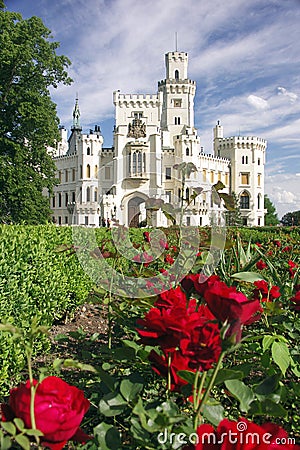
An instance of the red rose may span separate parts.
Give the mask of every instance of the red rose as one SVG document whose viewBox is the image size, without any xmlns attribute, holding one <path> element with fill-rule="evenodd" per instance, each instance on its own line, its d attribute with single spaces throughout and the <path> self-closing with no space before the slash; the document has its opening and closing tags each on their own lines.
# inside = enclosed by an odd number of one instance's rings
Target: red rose
<svg viewBox="0 0 300 450">
<path fill-rule="evenodd" d="M 189 358 L 189 364 L 188 362 L 189 369 L 196 370 L 206 371 L 212 368 L 213 364 L 218 361 L 221 351 L 221 343 L 220 332 L 217 324 L 213 323 L 206 323 L 201 325 L 192 326 L 188 337 L 183 337 L 180 341 L 180 348 L 182 355 Z"/>
<path fill-rule="evenodd" d="M 263 260 L 259 260 L 256 264 L 256 268 L 259 270 L 262 270 L 266 268 L 267 266 L 267 265 Z"/>
<path fill-rule="evenodd" d="M 300 312 L 300 291 L 297 291 L 294 297 L 293 297 L 289 300 L 296 304 L 295 305 L 293 309 Z"/>
<path fill-rule="evenodd" d="M 41 439 L 43 445 L 56 450 L 62 449 L 69 439 L 74 440 L 78 442 L 85 443 L 90 437 L 84 434 L 79 427 L 84 415 L 88 411 L 90 403 L 84 396 L 83 392 L 74 386 L 68 384 L 58 377 L 52 376 L 45 378 L 40 384 L 35 379 L 33 384 L 38 385 L 35 394 L 34 405 L 36 427 L 45 434 Z M 9 406 L 14 416 L 23 420 L 26 428 L 31 428 L 30 407 L 31 390 L 29 380 L 27 382 L 10 391 Z"/>
<path fill-rule="evenodd" d="M 279 248 L 281 247 L 281 242 L 279 240 L 275 240 L 273 241 L 275 245 L 276 246 Z"/>
<path fill-rule="evenodd" d="M 187 304 L 187 299 L 185 294 L 180 287 L 181 286 L 177 286 L 177 287 L 164 292 L 160 294 L 158 299 L 154 304 L 155 307 L 160 308 L 169 308 L 179 304 Z"/>
<path fill-rule="evenodd" d="M 174 259 L 170 254 L 167 254 L 165 257 L 165 262 L 171 265 L 173 264 L 175 260 Z"/>
<path fill-rule="evenodd" d="M 279 298 L 281 294 L 280 292 L 280 288 L 277 286 L 272 286 L 270 289 L 268 283 L 264 280 L 259 280 L 254 282 L 254 284 L 256 287 L 253 292 L 253 298 L 258 300 L 265 301 L 272 301 L 277 298 Z"/>
<path fill-rule="evenodd" d="M 146 242 L 150 242 L 151 240 L 150 236 L 150 232 L 146 231 L 144 233 L 143 231 L 143 236 Z"/>
<path fill-rule="evenodd" d="M 151 308 L 147 314 L 146 314 L 144 319 L 138 319 L 137 322 L 142 328 L 137 330 L 141 338 L 141 343 L 154 346 L 158 345 L 163 349 L 167 351 L 171 351 L 178 347 L 181 338 L 187 334 L 186 327 L 188 319 L 186 306 L 177 305 L 171 308 Z"/>
<path fill-rule="evenodd" d="M 170 371 L 171 375 L 171 391 L 180 391 L 180 387 L 187 384 L 187 382 L 178 376 L 177 373 L 180 370 L 191 370 L 188 364 L 189 363 L 189 359 L 185 357 L 178 351 L 174 351 L 170 353 L 171 359 Z M 162 376 L 167 379 L 168 373 L 168 357 L 165 355 L 159 355 L 152 349 L 149 355 L 149 360 L 152 364 L 152 368 L 158 375 Z"/>
<path fill-rule="evenodd" d="M 291 278 L 294 278 L 295 273 L 297 269 L 298 265 L 291 260 L 289 260 L 288 263 L 289 269 L 289 273 Z"/>
<path fill-rule="evenodd" d="M 273 450 L 277 449 L 294 450 L 299 450 L 300 446 L 288 442 L 288 436 L 285 430 L 275 424 L 267 423 L 260 426 L 251 422 L 244 418 L 240 418 L 238 422 L 230 421 L 227 419 L 222 420 L 215 430 L 213 426 L 206 424 L 200 425 L 197 430 L 198 442 L 195 447 L 187 447 L 197 450 Z"/>
<path fill-rule="evenodd" d="M 244 324 L 250 324 L 259 319 L 262 310 L 258 300 L 249 300 L 242 292 L 237 292 L 235 287 L 228 287 L 224 282 L 216 280 L 214 283 L 208 284 L 208 288 L 204 291 L 204 297 L 209 308 L 216 318 L 223 323 L 227 322 L 231 325 L 225 337 L 229 337 L 235 335 L 237 343 L 241 338 L 241 326 Z"/>
<path fill-rule="evenodd" d="M 168 242 L 163 239 L 160 239 L 159 242 L 160 246 L 164 249 L 168 250 L 169 248 Z"/>
<path fill-rule="evenodd" d="M 189 293 L 189 292 L 193 291 L 202 296 L 203 296 L 206 290 L 207 289 L 212 285 L 220 281 L 220 279 L 217 275 L 213 275 L 209 277 L 206 276 L 202 274 L 188 274 L 181 282 L 181 284 L 185 291 Z"/>
</svg>

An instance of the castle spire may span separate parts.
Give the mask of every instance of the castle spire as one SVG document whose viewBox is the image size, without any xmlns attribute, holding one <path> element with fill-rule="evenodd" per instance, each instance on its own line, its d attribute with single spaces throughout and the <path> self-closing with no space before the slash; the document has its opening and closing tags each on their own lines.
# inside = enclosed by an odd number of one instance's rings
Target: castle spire
<svg viewBox="0 0 300 450">
<path fill-rule="evenodd" d="M 80 112 L 78 100 L 78 92 L 76 95 L 75 105 L 73 111 L 73 125 L 72 129 L 81 130 L 80 121 Z"/>
</svg>

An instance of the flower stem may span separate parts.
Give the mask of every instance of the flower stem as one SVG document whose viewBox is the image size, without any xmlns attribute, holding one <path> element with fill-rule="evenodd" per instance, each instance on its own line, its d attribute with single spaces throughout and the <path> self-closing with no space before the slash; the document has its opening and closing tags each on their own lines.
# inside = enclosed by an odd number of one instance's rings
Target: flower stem
<svg viewBox="0 0 300 450">
<path fill-rule="evenodd" d="M 194 410 L 196 413 L 195 412 L 194 423 L 194 428 L 196 431 L 200 421 L 200 412 L 198 411 L 201 397 L 207 373 L 208 372 L 203 372 L 202 376 L 201 377 L 199 386 L 197 387 L 197 391 L 196 398 L 194 401 Z M 198 374 L 200 374 L 200 371 L 198 371 Z"/>
<path fill-rule="evenodd" d="M 171 352 L 169 352 L 168 355 L 168 373 L 167 384 L 167 388 L 168 396 L 171 390 Z"/>
<path fill-rule="evenodd" d="M 203 409 L 206 403 L 212 388 L 213 388 L 216 377 L 221 366 L 221 364 L 225 355 L 225 352 L 222 352 L 211 376 L 208 386 L 196 412 L 196 416 L 197 418 Z"/>
</svg>

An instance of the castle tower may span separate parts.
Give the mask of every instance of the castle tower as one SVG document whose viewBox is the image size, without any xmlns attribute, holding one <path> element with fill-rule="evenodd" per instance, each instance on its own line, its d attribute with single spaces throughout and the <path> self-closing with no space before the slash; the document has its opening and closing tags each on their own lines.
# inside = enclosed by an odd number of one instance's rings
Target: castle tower
<svg viewBox="0 0 300 450">
<path fill-rule="evenodd" d="M 252 136 L 234 136 L 226 138 L 223 137 L 223 128 L 218 121 L 214 129 L 214 148 L 215 156 L 231 159 L 230 170 L 230 190 L 236 194 L 239 199 L 241 213 L 243 221 L 243 225 L 254 226 L 264 226 L 264 176 L 265 154 L 267 146 L 267 141 L 258 137 Z"/>
<path fill-rule="evenodd" d="M 194 100 L 196 89 L 196 83 L 188 78 L 187 72 L 188 66 L 188 53 L 175 51 L 177 52 L 170 52 L 165 55 L 166 74 L 166 78 L 158 83 L 158 91 L 163 93 L 163 104 L 161 120 L 161 129 L 170 131 L 171 141 L 173 136 L 177 135 L 184 131 L 185 127 L 192 128 L 194 127 Z"/>
</svg>

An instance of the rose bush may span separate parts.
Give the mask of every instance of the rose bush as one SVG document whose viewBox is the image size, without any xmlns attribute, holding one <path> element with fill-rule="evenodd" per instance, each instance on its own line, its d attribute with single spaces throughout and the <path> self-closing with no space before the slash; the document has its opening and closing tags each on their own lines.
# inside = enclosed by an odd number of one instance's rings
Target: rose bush
<svg viewBox="0 0 300 450">
<path fill-rule="evenodd" d="M 84 443 L 91 438 L 80 430 L 79 426 L 90 405 L 89 401 L 84 397 L 84 393 L 74 386 L 70 385 L 58 377 L 53 376 L 49 376 L 39 383 L 34 379 L 34 385 L 37 386 L 34 401 L 34 409 L 36 426 L 43 434 L 41 440 L 43 445 L 53 450 L 61 450 L 69 440 Z M 32 426 L 30 412 L 30 399 L 31 397 L 30 380 L 16 388 L 13 388 L 10 393 L 9 405 L 2 407 L 2 421 L 10 420 L 15 417 L 23 420 L 26 427 L 31 428 Z"/>
</svg>

